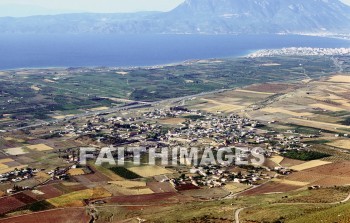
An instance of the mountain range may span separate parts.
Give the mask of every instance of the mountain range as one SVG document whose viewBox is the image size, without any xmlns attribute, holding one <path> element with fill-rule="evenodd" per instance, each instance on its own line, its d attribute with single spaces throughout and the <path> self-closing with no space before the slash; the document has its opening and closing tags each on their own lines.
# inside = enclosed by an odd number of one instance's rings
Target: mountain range
<svg viewBox="0 0 350 223">
<path fill-rule="evenodd" d="M 185 34 L 236 34 L 297 33 L 349 33 L 350 29 L 350 7 L 338 0 L 187 0 L 174 9 L 168 12 L 148 12 L 121 14 L 100 14 L 86 13 L 66 14 L 46 16 L 34 16 L 21 18 L 5 17 L 0 18 L 0 27 L 1 33 L 107 33 L 130 34 Z"/>
</svg>

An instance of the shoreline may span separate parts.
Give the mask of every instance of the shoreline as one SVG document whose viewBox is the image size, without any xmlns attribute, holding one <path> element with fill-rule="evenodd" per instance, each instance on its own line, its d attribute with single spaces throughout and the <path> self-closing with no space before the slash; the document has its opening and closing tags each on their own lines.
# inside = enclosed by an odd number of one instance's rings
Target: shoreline
<svg viewBox="0 0 350 223">
<path fill-rule="evenodd" d="M 261 51 L 278 50 L 293 48 L 311 48 L 316 49 L 316 47 L 303 47 L 293 46 L 295 47 L 263 48 L 255 49 L 251 50 L 247 50 L 243 53 L 239 55 L 224 56 L 220 57 L 198 58 L 188 59 L 180 61 L 176 61 L 167 63 L 163 63 L 146 65 L 128 65 L 122 66 L 104 65 L 100 65 L 62 66 L 49 66 L 27 67 L 19 67 L 0 69 L 0 72 L 10 72 L 28 70 L 66 70 L 70 68 L 75 69 L 93 69 L 106 68 L 119 70 L 144 69 L 150 69 L 155 68 L 168 67 L 180 65 L 185 65 L 183 64 L 204 60 L 223 60 L 241 58 L 249 58 L 253 54 Z M 344 37 L 345 34 L 326 34 L 290 33 L 276 33 L 274 34 L 261 34 L 263 35 L 293 36 L 316 37 L 320 38 L 335 39 L 342 40 L 350 43 L 350 39 L 350 35 Z M 260 34 L 194 34 L 197 35 L 203 35 L 207 36 L 209 35 L 213 36 L 228 35 L 228 36 L 251 35 L 259 36 Z M 350 48 L 350 44 L 348 47 L 333 47 L 335 48 L 327 47 L 317 47 L 320 49 L 331 49 Z M 193 35 L 191 34 L 173 34 L 176 35 Z M 161 35 L 167 35 L 166 33 Z"/>
<path fill-rule="evenodd" d="M 70 68 L 75 69 L 93 69 L 106 68 L 119 70 L 144 69 L 148 69 L 165 67 L 169 67 L 174 66 L 183 65 L 187 63 L 202 61 L 206 60 L 210 61 L 211 60 L 223 60 L 239 58 L 243 58 L 253 52 L 254 52 L 258 51 L 256 50 L 252 51 L 249 51 L 249 54 L 246 54 L 238 56 L 218 57 L 209 58 L 191 59 L 186 60 L 182 61 L 166 63 L 164 64 L 151 65 L 129 66 L 61 66 L 37 67 L 22 67 L 18 68 L 0 69 L 0 72 L 22 71 L 27 70 L 66 70 Z"/>
</svg>

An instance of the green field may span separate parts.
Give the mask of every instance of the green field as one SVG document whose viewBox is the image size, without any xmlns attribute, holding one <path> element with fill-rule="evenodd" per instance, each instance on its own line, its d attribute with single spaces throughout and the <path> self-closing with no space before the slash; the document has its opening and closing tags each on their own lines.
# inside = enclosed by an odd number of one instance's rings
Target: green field
<svg viewBox="0 0 350 223">
<path fill-rule="evenodd" d="M 142 178 L 142 176 L 140 176 L 137 174 L 129 170 L 124 167 L 120 167 L 116 166 L 118 167 L 114 167 L 108 168 L 116 174 L 126 179 L 133 179 Z"/>
<path fill-rule="evenodd" d="M 329 157 L 331 155 L 323 153 L 314 151 L 302 151 L 290 150 L 292 151 L 287 151 L 287 152 L 282 154 L 283 157 L 286 157 L 292 159 L 300 160 L 304 161 L 308 161 L 325 158 L 325 157 Z"/>
</svg>

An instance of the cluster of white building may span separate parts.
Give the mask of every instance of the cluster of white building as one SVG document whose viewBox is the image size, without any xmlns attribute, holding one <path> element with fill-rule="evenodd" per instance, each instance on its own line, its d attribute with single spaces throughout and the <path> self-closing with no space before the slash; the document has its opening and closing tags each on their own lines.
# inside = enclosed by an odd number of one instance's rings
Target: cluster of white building
<svg viewBox="0 0 350 223">
<path fill-rule="evenodd" d="M 300 47 L 290 47 L 292 48 L 273 49 L 269 49 L 259 50 L 255 52 L 248 55 L 247 57 L 250 58 L 264 57 L 275 56 L 334 56 L 350 56 L 350 48 L 322 48 Z"/>
</svg>

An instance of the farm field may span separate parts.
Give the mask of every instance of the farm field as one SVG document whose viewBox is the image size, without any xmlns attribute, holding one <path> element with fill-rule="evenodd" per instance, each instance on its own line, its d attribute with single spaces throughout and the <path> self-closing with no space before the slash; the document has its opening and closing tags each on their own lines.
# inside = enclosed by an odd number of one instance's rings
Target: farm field
<svg viewBox="0 0 350 223">
<path fill-rule="evenodd" d="M 12 171 L 16 169 L 20 169 L 25 168 L 28 166 L 26 165 L 19 165 L 10 167 L 5 164 L 1 164 L 0 167 L 0 174 L 6 173 Z"/>
<path fill-rule="evenodd" d="M 143 177 L 151 177 L 161 175 L 172 174 L 173 172 L 169 170 L 159 166 L 154 166 L 148 165 L 146 166 L 140 166 L 128 168 L 128 170 L 129 170 Z"/>
<path fill-rule="evenodd" d="M 246 185 L 238 183 L 228 183 L 230 184 L 226 184 L 224 187 L 226 190 L 232 193 L 238 193 L 240 192 L 248 189 L 252 187 L 250 185 Z"/>
<path fill-rule="evenodd" d="M 149 187 L 153 192 L 157 193 L 172 192 L 176 192 L 175 188 L 168 182 L 147 182 L 147 187 Z"/>
<path fill-rule="evenodd" d="M 64 194 L 64 191 L 59 189 L 58 187 L 55 187 L 55 185 L 47 185 L 43 186 L 31 191 L 29 191 L 23 192 L 29 196 L 35 198 L 33 199 L 41 200 L 52 199 L 50 198 L 58 197 Z"/>
<path fill-rule="evenodd" d="M 292 174 L 286 177 L 287 180 L 306 182 L 310 185 L 319 185 L 327 187 L 334 186 L 350 185 L 350 176 L 349 178 L 350 169 L 349 162 L 336 162 L 338 163 L 333 163 L 320 166 L 308 169 L 298 172 Z"/>
<path fill-rule="evenodd" d="M 350 126 L 341 123 L 350 115 L 346 111 L 350 109 L 350 100 L 347 96 L 350 91 L 349 86 L 346 86 L 341 83 L 333 83 L 322 81 L 313 81 L 306 83 L 298 83 L 282 84 L 278 83 L 258 84 L 253 85 L 240 89 L 200 97 L 193 101 L 188 102 L 190 108 L 197 109 L 209 112 L 235 113 L 248 118 L 259 120 L 265 122 L 278 122 L 283 125 L 283 124 L 298 126 L 316 130 L 320 130 L 338 133 L 350 133 Z M 333 89 L 326 93 L 324 89 Z M 264 92 L 269 94 L 259 94 L 256 92 Z"/>
<path fill-rule="evenodd" d="M 103 107 L 99 107 L 88 109 L 91 111 L 101 111 L 109 109 L 110 108 L 105 106 Z"/>
<path fill-rule="evenodd" d="M 235 90 L 236 92 L 249 93 L 254 94 L 269 95 L 274 95 L 274 93 L 265 92 L 259 91 L 246 90 L 242 89 L 239 89 Z"/>
<path fill-rule="evenodd" d="M 48 202 L 56 207 L 60 207 L 79 206 L 84 206 L 83 201 L 83 200 L 88 199 L 92 199 L 103 198 L 113 196 L 109 192 L 102 188 L 94 188 L 92 189 L 88 189 L 70 193 L 54 198 L 49 199 L 47 200 Z"/>
<path fill-rule="evenodd" d="M 287 115 L 300 117 L 301 116 L 310 116 L 314 115 L 312 113 L 304 112 L 300 112 L 289 110 L 278 108 L 273 108 L 269 107 L 271 108 L 265 108 L 261 110 L 261 111 L 274 114 L 274 113 L 278 113 L 287 114 Z"/>
<path fill-rule="evenodd" d="M 281 163 L 284 159 L 284 157 L 276 155 L 273 156 L 269 158 L 269 159 L 277 164 L 281 164 Z"/>
<path fill-rule="evenodd" d="M 91 217 L 90 216 L 86 214 L 86 210 L 83 208 L 69 208 L 65 209 L 61 209 L 53 210 L 25 215 L 24 216 L 12 217 L 5 219 L 0 219 L 0 223 L 18 223 L 16 222 L 36 223 L 45 220 L 46 222 L 65 223 L 85 223 L 89 221 Z"/>
<path fill-rule="evenodd" d="M 337 147 L 343 149 L 350 150 L 350 139 L 346 140 L 334 140 L 333 142 L 327 143 L 327 145 Z"/>
<path fill-rule="evenodd" d="M 10 148 L 5 150 L 6 153 L 10 155 L 16 156 L 17 155 L 23 155 L 28 153 L 28 151 L 27 151 L 22 147 L 19 147 L 15 148 Z"/>
<path fill-rule="evenodd" d="M 336 75 L 331 77 L 330 77 L 328 81 L 331 82 L 337 82 L 346 83 L 350 83 L 350 76 L 348 75 Z"/>
<path fill-rule="evenodd" d="M 297 89 L 298 87 L 298 86 L 294 84 L 278 83 L 266 83 L 264 84 L 257 84 L 249 86 L 245 88 L 247 90 L 259 92 L 274 93 L 288 92 L 289 91 L 292 89 Z"/>
<path fill-rule="evenodd" d="M 330 162 L 319 160 L 314 160 L 306 162 L 305 163 L 289 167 L 292 169 L 298 171 L 300 171 L 316 167 L 332 163 Z"/>
<path fill-rule="evenodd" d="M 146 187 L 146 182 L 138 181 L 134 181 L 125 180 L 121 181 L 111 181 L 107 183 L 111 184 L 121 187 L 129 188 L 142 187 Z"/>
<path fill-rule="evenodd" d="M 4 198 L 0 198 L 0 214 L 2 215 L 8 212 L 13 211 L 17 209 L 25 206 L 26 204 L 17 199 L 13 197 L 2 197 Z"/>
<path fill-rule="evenodd" d="M 44 144 L 36 144 L 38 145 L 33 145 L 27 146 L 25 147 L 30 149 L 31 150 L 38 151 L 42 152 L 40 151 L 49 151 L 54 149 Z"/>
<path fill-rule="evenodd" d="M 182 118 L 170 118 L 168 119 L 164 119 L 160 120 L 160 123 L 164 124 L 173 125 L 179 125 L 186 121 L 186 119 Z"/>
<path fill-rule="evenodd" d="M 245 106 L 243 106 L 237 101 L 238 102 L 232 101 L 230 104 L 227 100 L 227 102 L 221 102 L 218 100 L 216 100 L 204 98 L 202 101 L 205 102 L 203 110 L 214 113 L 217 112 L 231 112 L 238 111 L 244 109 Z M 200 109 L 201 108 L 201 104 L 199 107 L 196 108 Z"/>
<path fill-rule="evenodd" d="M 127 195 L 137 195 L 152 194 L 155 192 L 146 186 L 142 187 L 123 187 L 112 184 L 109 184 L 102 187 L 105 189 L 109 192 L 114 196 Z"/>
<path fill-rule="evenodd" d="M 103 186 L 107 191 L 111 192 L 114 196 L 123 195 L 137 195 L 150 194 L 155 193 L 147 186 L 146 182 L 140 181 L 136 181 L 124 180 L 122 181 L 112 181 L 108 182 L 108 185 L 104 186 Z"/>
<path fill-rule="evenodd" d="M 85 173 L 83 169 L 81 168 L 76 168 L 74 169 L 70 169 L 68 172 L 69 175 L 74 176 L 84 175 Z"/>
<path fill-rule="evenodd" d="M 315 121 L 309 120 L 299 119 L 295 118 L 291 118 L 288 120 L 292 123 L 299 125 L 305 126 L 307 127 L 312 126 L 316 128 L 321 129 L 338 132 L 349 132 L 350 130 L 349 126 L 337 124 L 322 122 Z"/>
<path fill-rule="evenodd" d="M 284 158 L 280 163 L 281 166 L 288 167 L 299 165 L 305 163 L 305 161 L 298 160 L 286 158 Z"/>
<path fill-rule="evenodd" d="M 210 200 L 211 199 L 218 199 L 223 198 L 229 195 L 230 193 L 227 191 L 221 188 L 204 188 L 206 189 L 189 190 L 181 191 L 181 194 L 187 196 L 192 197 L 196 199 Z"/>
<path fill-rule="evenodd" d="M 300 187 L 307 186 L 308 184 L 307 182 L 295 181 L 288 180 L 284 179 L 273 179 L 273 183 L 274 182 L 285 184 L 297 186 L 302 186 Z"/>
<path fill-rule="evenodd" d="M 298 185 L 287 184 L 283 183 L 275 182 L 271 182 L 246 191 L 242 193 L 240 193 L 240 196 L 252 196 L 266 194 L 277 194 L 281 193 L 288 192 L 302 188 L 302 186 Z"/>
</svg>

